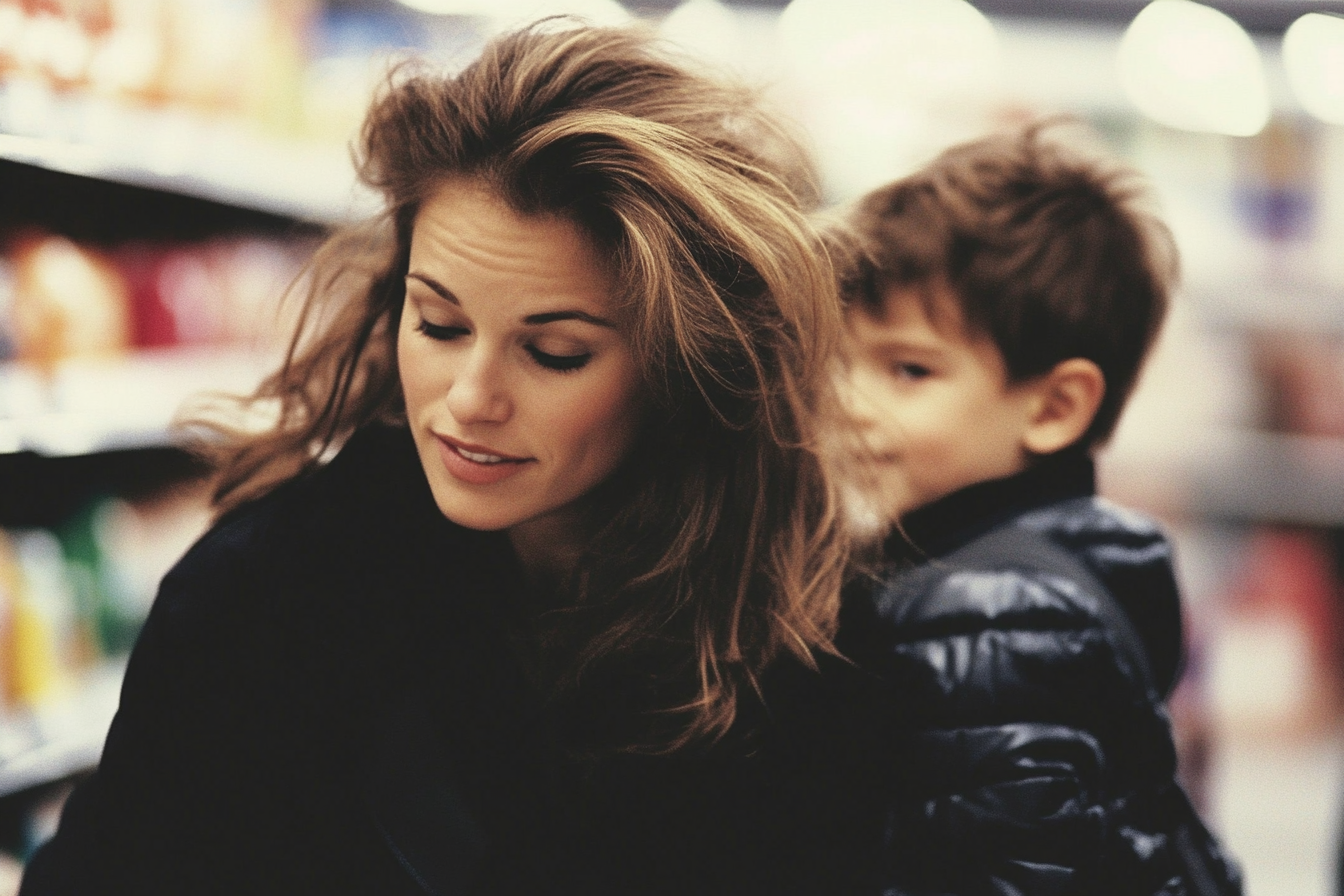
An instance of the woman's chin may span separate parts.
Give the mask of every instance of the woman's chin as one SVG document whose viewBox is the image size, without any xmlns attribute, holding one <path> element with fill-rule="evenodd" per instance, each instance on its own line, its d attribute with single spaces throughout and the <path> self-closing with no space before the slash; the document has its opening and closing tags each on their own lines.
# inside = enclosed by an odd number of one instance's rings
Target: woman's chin
<svg viewBox="0 0 1344 896">
<path fill-rule="evenodd" d="M 465 528 L 485 532 L 506 530 L 520 522 L 519 515 L 503 512 L 497 507 L 480 506 L 479 502 L 473 502 L 458 500 L 445 500 L 436 495 L 436 505 L 445 518 L 455 524 Z"/>
</svg>

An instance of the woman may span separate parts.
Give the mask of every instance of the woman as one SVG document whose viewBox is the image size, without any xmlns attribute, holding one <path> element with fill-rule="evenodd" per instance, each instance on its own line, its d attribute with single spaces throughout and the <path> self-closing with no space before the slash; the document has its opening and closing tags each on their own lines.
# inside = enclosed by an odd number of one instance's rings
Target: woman
<svg viewBox="0 0 1344 896">
<path fill-rule="evenodd" d="M 568 28 L 551 23 L 500 38 L 458 76 L 403 75 L 373 105 L 362 134 L 361 177 L 386 197 L 387 213 L 373 225 L 336 236 L 315 259 L 305 312 L 284 367 L 266 382 L 251 405 L 279 412 L 275 426 L 260 435 L 235 434 L 220 447 L 219 521 L 166 578 L 131 661 L 100 769 L 69 799 L 58 834 L 31 862 L 23 893 L 836 893 L 866 887 L 878 829 L 862 681 L 831 654 L 846 547 L 817 443 L 827 402 L 825 356 L 840 324 L 830 269 L 800 207 L 807 196 L 796 146 L 743 92 L 688 72 L 634 32 Z"/>
</svg>

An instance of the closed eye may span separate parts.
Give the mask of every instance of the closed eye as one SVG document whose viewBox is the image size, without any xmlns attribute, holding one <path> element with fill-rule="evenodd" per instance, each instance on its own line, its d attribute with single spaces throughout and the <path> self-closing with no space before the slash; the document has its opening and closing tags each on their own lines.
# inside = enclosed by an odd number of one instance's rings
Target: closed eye
<svg viewBox="0 0 1344 896">
<path fill-rule="evenodd" d="M 423 318 L 416 327 L 417 331 L 432 339 L 439 341 L 448 341 L 468 334 L 468 329 L 458 326 L 432 324 Z"/>
<path fill-rule="evenodd" d="M 527 346 L 526 349 L 533 359 L 541 366 L 548 369 L 561 372 L 569 372 L 577 370 L 585 366 L 592 357 L 592 353 L 583 353 L 568 355 L 558 355 L 544 352 L 534 346 Z"/>
</svg>

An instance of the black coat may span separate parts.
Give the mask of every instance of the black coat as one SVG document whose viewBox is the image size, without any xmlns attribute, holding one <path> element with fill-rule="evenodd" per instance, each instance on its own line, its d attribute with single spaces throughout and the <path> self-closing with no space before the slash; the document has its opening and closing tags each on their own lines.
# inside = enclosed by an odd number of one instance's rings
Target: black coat
<svg viewBox="0 0 1344 896">
<path fill-rule="evenodd" d="M 102 894 L 410 894 L 873 893 L 883 816 L 865 679 L 841 660 L 823 659 L 824 674 L 782 663 L 766 681 L 769 707 L 745 706 L 741 728 L 713 748 L 669 757 L 621 756 L 594 763 L 575 760 L 559 747 L 514 649 L 513 626 L 524 607 L 516 561 L 504 535 L 469 531 L 446 521 L 435 507 L 407 432 L 373 428 L 355 437 L 330 465 L 219 521 L 167 575 L 129 663 L 119 708 L 97 774 L 75 789 L 54 839 L 36 854 L 24 879 L 23 896 Z"/>
<path fill-rule="evenodd" d="M 1227 894 L 1240 892 L 1239 873 L 1194 813 L 1176 781 L 1176 757 L 1164 701 L 1177 681 L 1182 653 L 1181 612 L 1169 544 L 1152 521 L 1095 497 L 1092 462 L 1081 454 L 1065 453 L 1012 478 L 975 485 L 910 514 L 888 545 L 889 570 L 874 582 L 857 581 L 848 591 L 839 645 L 890 690 L 881 703 L 903 727 L 901 772 L 890 807 L 887 879 L 906 891 L 968 894 Z"/>
<path fill-rule="evenodd" d="M 528 614 L 515 558 L 503 536 L 455 527 L 438 513 L 406 431 L 375 429 L 358 434 L 331 464 L 220 520 L 166 577 L 130 662 L 100 768 L 68 801 L 57 836 L 31 861 L 23 896 L 99 894 L 665 894 L 1086 893 L 1092 867 L 1118 868 L 1145 895 L 1170 864 L 1152 824 L 1125 825 L 1153 788 L 1171 779 L 1170 741 L 1153 697 L 1135 693 L 1091 616 L 1057 594 L 1058 612 L 1034 615 L 1035 586 L 1007 588 L 999 614 L 946 588 L 893 604 L 894 584 L 850 591 L 840 637 L 858 664 L 824 655 L 817 672 L 783 661 L 766 677 L 763 701 L 744 704 L 739 726 L 712 748 L 663 757 L 625 756 L 584 763 L 561 748 L 515 648 L 518 622 Z M 1126 517 L 1100 510 L 1096 516 L 1060 515 L 1064 534 L 1080 519 L 1104 522 L 1076 533 L 1108 544 L 1114 572 L 1155 595 L 1151 608 L 1133 607 L 1166 679 L 1173 677 L 1178 646 L 1173 590 L 1136 584 L 1169 581 L 1164 542 Z M 1125 738 L 1125 724 L 1144 721 L 1139 748 Z M 998 640 L 997 663 L 981 646 Z"/>
</svg>

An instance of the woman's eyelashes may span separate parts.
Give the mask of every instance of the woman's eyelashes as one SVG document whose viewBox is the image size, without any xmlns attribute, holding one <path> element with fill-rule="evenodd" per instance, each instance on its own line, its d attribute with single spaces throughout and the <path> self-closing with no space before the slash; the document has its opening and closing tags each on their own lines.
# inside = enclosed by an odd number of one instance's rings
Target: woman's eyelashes
<svg viewBox="0 0 1344 896">
<path fill-rule="evenodd" d="M 526 344 L 524 348 L 533 361 L 542 367 L 552 371 L 565 372 L 575 371 L 585 366 L 592 357 L 592 352 L 556 353 L 545 351 L 534 344 Z M 415 329 L 429 338 L 438 341 L 450 341 L 470 333 L 469 328 L 458 325 L 435 324 L 422 318 Z"/>
<path fill-rule="evenodd" d="M 561 372 L 569 372 L 577 370 L 586 365 L 593 355 L 588 352 L 584 352 L 572 354 L 554 354 L 545 352 L 533 345 L 527 345 L 526 349 L 530 356 L 541 366 L 548 369 Z"/>
<path fill-rule="evenodd" d="M 422 318 L 416 328 L 421 333 L 432 339 L 439 341 L 447 341 L 465 335 L 469 332 L 465 327 L 450 325 L 434 324 Z"/>
</svg>

